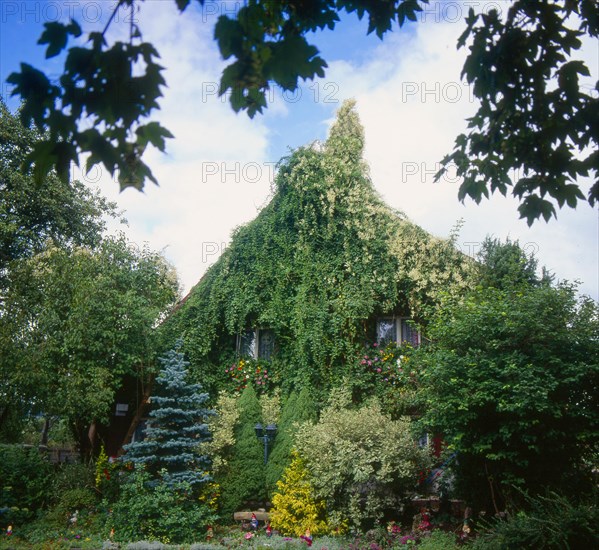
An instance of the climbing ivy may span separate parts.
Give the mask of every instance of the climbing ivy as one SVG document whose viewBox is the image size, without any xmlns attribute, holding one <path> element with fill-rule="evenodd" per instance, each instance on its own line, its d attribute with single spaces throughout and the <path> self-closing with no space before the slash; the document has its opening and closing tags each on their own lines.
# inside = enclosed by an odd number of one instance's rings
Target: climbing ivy
<svg viewBox="0 0 599 550">
<path fill-rule="evenodd" d="M 276 335 L 277 348 L 268 372 L 285 392 L 310 384 L 325 392 L 343 378 L 347 361 L 353 360 L 364 343 L 372 340 L 375 316 L 394 313 L 425 320 L 427 308 L 435 303 L 440 290 L 458 289 L 468 285 L 469 261 L 453 247 L 452 242 L 435 238 L 386 205 L 373 188 L 362 154 L 365 136 L 352 102 L 342 105 L 327 141 L 298 149 L 280 163 L 271 200 L 254 220 L 234 231 L 231 244 L 195 287 L 184 302 L 162 329 L 169 338 L 183 336 L 186 352 L 201 381 L 210 391 L 226 387 L 228 374 L 224 369 L 236 361 L 235 336 L 248 327 L 271 328 Z"/>
</svg>

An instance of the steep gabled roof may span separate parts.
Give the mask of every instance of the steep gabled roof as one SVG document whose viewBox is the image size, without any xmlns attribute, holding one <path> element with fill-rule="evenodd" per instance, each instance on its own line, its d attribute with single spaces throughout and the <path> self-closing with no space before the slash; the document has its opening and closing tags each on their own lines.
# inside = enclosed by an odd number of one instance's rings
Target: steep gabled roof
<svg viewBox="0 0 599 550">
<path fill-rule="evenodd" d="M 449 242 L 433 237 L 385 204 L 372 186 L 363 157 L 364 134 L 352 101 L 341 106 L 327 142 L 298 149 L 280 163 L 272 199 L 253 221 L 235 230 L 231 244 L 195 287 L 167 324 L 167 332 L 174 337 L 182 335 L 192 364 L 212 363 L 203 376 L 211 376 L 208 371 L 231 355 L 231 336 L 250 326 L 270 327 L 276 332 L 281 351 L 280 360 L 295 366 L 287 375 L 304 379 L 316 369 L 335 370 L 367 335 L 366 319 L 394 311 L 421 317 L 424 308 L 435 301 L 440 291 L 466 285 L 468 262 Z"/>
</svg>

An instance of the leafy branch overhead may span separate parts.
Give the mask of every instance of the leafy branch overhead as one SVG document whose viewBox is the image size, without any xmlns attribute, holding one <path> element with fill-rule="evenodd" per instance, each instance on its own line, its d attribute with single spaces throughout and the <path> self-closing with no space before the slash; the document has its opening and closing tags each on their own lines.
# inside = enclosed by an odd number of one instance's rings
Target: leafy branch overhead
<svg viewBox="0 0 599 550">
<path fill-rule="evenodd" d="M 519 0 L 512 3 L 504 19 L 495 9 L 478 15 L 470 8 L 466 30 L 459 39 L 458 47 L 469 45 L 469 54 L 462 71 L 480 105 L 476 114 L 468 120 L 468 133 L 457 136 L 453 153 L 443 158 L 443 167 L 436 176 L 437 180 L 454 164 L 462 181 L 459 192 L 459 199 L 472 198 L 477 202 L 497 190 L 505 196 L 509 188 L 520 203 L 518 210 L 530 225 L 541 216 L 547 221 L 556 214 L 555 205 L 575 208 L 579 200 L 587 200 L 593 206 L 599 198 L 599 116 L 598 81 L 593 90 L 582 85 L 579 78 L 591 75 L 585 63 L 572 57 L 581 47 L 585 34 L 596 38 L 599 33 L 599 5 L 593 0 L 570 1 Z M 594 173 L 595 181 L 585 198 L 579 184 L 580 178 L 587 178 Z"/>
<path fill-rule="evenodd" d="M 505 195 L 509 187 L 520 202 L 519 212 L 531 224 L 541 216 L 547 220 L 556 213 L 555 205 L 575 207 L 580 199 L 594 205 L 599 196 L 599 182 L 593 185 L 585 198 L 580 186 L 581 178 L 597 177 L 599 111 L 593 89 L 586 90 L 580 79 L 590 74 L 586 64 L 572 56 L 582 47 L 583 37 L 599 35 L 599 5 L 593 0 L 513 0 L 502 15 L 481 5 L 479 14 L 471 8 L 458 47 L 470 46 L 462 73 L 481 105 L 469 121 L 468 132 L 457 136 L 454 151 L 445 158 L 437 179 L 453 164 L 463 179 L 458 198 L 472 197 L 477 203 L 497 190 Z M 63 73 L 58 82 L 51 82 L 45 73 L 25 63 L 7 79 L 24 102 L 22 113 L 25 124 L 35 123 L 46 135 L 25 160 L 39 180 L 54 167 L 66 182 L 71 162 L 77 163 L 80 154 L 88 154 L 87 169 L 102 163 L 113 176 L 118 171 L 120 186 L 142 189 L 147 179 L 157 182 L 142 157 L 149 143 L 162 151 L 172 134 L 157 122 L 146 122 L 156 108 L 165 83 L 156 48 L 143 40 L 138 26 L 131 22 L 128 42 L 107 40 L 113 16 L 101 32 L 89 32 L 86 43 L 82 42 L 83 31 L 76 21 L 47 23 L 39 43 L 47 46 L 47 58 L 66 53 Z M 382 38 L 394 26 L 417 20 L 429 0 L 315 0 L 307 3 L 284 0 L 248 0 L 234 13 L 219 16 L 213 33 L 223 58 L 231 61 L 222 73 L 219 93 L 228 95 L 234 111 L 245 110 L 251 118 L 266 108 L 266 94 L 273 84 L 293 92 L 301 81 L 324 76 L 327 63 L 308 39 L 312 32 L 335 28 L 343 11 L 368 20 L 368 31 Z M 203 8 L 205 0 L 174 0 L 181 13 L 193 3 Z M 133 9 L 145 0 L 119 0 L 114 9 Z"/>
<path fill-rule="evenodd" d="M 119 9 L 134 9 L 144 0 L 118 0 L 103 32 L 89 32 L 86 42 L 82 41 L 83 31 L 76 21 L 47 23 L 38 43 L 46 46 L 46 58 L 52 58 L 66 52 L 63 73 L 55 83 L 42 71 L 22 62 L 20 72 L 10 74 L 8 81 L 24 102 L 23 121 L 28 126 L 33 121 L 41 131 L 47 131 L 47 137 L 37 144 L 26 160 L 26 169 L 33 165 L 38 182 L 54 167 L 63 180 L 68 181 L 70 163 L 78 163 L 80 154 L 89 154 L 86 169 L 101 163 L 113 177 L 117 172 L 121 188 L 132 187 L 142 190 L 147 180 L 158 183 L 142 157 L 149 143 L 164 152 L 166 139 L 174 136 L 157 122 L 145 122 L 158 105 L 165 83 L 157 51 L 151 43 L 143 41 L 140 29 L 132 16 L 128 42 L 108 40 L 109 29 Z M 220 94 L 230 93 L 231 106 L 237 111 L 246 110 L 251 117 L 266 107 L 266 93 L 273 82 L 286 90 L 296 90 L 300 78 L 304 80 L 324 76 L 325 62 L 314 45 L 309 44 L 305 37 L 308 32 L 335 27 L 339 11 L 356 12 L 360 18 L 369 16 L 369 31 L 382 37 L 396 19 L 401 26 L 406 19 L 415 20 L 421 4 L 428 0 L 403 0 L 397 3 L 378 0 L 373 2 L 329 1 L 302 3 L 275 0 L 245 2 L 235 15 L 221 15 L 215 26 L 215 38 L 224 59 L 234 59 L 222 74 Z M 192 4 L 192 0 L 174 0 L 182 13 Z M 196 0 L 202 7 L 205 0 Z"/>
</svg>

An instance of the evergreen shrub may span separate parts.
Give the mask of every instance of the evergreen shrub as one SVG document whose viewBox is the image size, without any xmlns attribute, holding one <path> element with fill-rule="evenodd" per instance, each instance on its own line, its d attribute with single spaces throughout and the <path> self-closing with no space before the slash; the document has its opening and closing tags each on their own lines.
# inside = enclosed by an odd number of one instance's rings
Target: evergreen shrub
<svg viewBox="0 0 599 550">
<path fill-rule="evenodd" d="M 262 422 L 262 411 L 255 391 L 252 386 L 247 386 L 238 401 L 239 419 L 234 431 L 235 442 L 232 451 L 228 467 L 222 478 L 218 480 L 221 484 L 221 510 L 223 517 L 229 518 L 248 501 L 262 501 L 266 498 L 264 469 L 265 471 L 263 442 L 258 439 L 255 432 L 255 425 Z"/>
<path fill-rule="evenodd" d="M 150 484 L 151 478 L 149 473 L 144 471 L 141 466 L 137 466 L 129 481 L 123 485 L 120 498 L 114 505 L 107 521 L 107 529 L 114 529 L 115 540 L 120 541 L 150 540 L 165 543 L 175 543 L 192 542 L 198 537 L 198 533 L 204 533 L 207 525 L 212 523 L 216 518 L 208 506 L 202 505 L 191 497 L 191 486 L 187 483 L 174 484 L 168 483 Z"/>
<path fill-rule="evenodd" d="M 339 525 L 345 522 L 357 530 L 368 529 L 387 515 L 397 515 L 403 504 L 415 491 L 419 472 L 430 466 L 430 454 L 428 449 L 420 449 L 414 440 L 411 422 L 408 418 L 393 420 L 382 412 L 380 405 L 375 401 L 358 409 L 347 406 L 347 398 L 339 391 L 332 404 L 322 412 L 319 422 L 315 425 L 305 424 L 299 430 L 296 447 L 310 474 L 316 497 L 324 499 L 331 522 Z"/>
<path fill-rule="evenodd" d="M 315 498 L 313 488 L 304 462 L 295 451 L 292 455 L 292 463 L 284 470 L 283 479 L 277 483 L 277 490 L 272 498 L 273 506 L 270 517 L 272 527 L 284 535 L 300 537 L 309 529 L 313 536 L 331 534 L 340 531 L 331 527 L 327 520 L 326 506 L 324 500 Z"/>
</svg>

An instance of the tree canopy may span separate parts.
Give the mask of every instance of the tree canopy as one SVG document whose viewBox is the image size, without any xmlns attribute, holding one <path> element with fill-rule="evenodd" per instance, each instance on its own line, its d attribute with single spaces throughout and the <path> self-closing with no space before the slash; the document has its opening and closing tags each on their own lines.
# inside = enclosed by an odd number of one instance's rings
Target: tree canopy
<svg viewBox="0 0 599 550">
<path fill-rule="evenodd" d="M 176 300 L 178 285 L 170 267 L 161 256 L 146 249 L 137 250 L 122 237 L 106 238 L 94 249 L 78 247 L 71 250 L 50 246 L 30 259 L 20 261 L 11 268 L 9 282 L 0 317 L 0 347 L 3 355 L 0 367 L 0 406 L 3 412 L 27 404 L 28 410 L 24 413 L 54 415 L 67 419 L 76 434 L 84 439 L 90 423 L 107 421 L 116 393 L 126 375 L 147 375 L 153 366 L 156 344 L 152 337 L 153 328 L 160 315 Z"/>
<path fill-rule="evenodd" d="M 474 95 L 480 102 L 478 110 L 469 120 L 470 132 L 457 137 L 454 152 L 444 159 L 442 172 L 454 163 L 463 180 L 458 197 L 471 197 L 477 201 L 495 191 L 506 194 L 508 189 L 521 201 L 520 214 L 531 224 L 535 219 L 555 216 L 555 205 L 574 207 L 580 199 L 594 205 L 599 197 L 599 183 L 592 186 L 586 198 L 580 188 L 580 179 L 595 174 L 599 163 L 597 128 L 599 124 L 598 99 L 585 91 L 579 77 L 590 75 L 587 65 L 576 57 L 584 36 L 599 36 L 599 8 L 594 0 L 514 0 L 505 14 L 482 6 L 471 8 L 459 46 L 469 45 L 470 50 L 462 74 L 473 87 Z M 71 161 L 78 163 L 80 153 L 89 153 L 87 169 L 102 163 L 111 175 L 118 171 L 120 186 L 142 189 L 147 179 L 157 182 L 142 157 L 149 144 L 163 151 L 170 132 L 151 118 L 165 84 L 155 45 L 143 41 L 142 30 L 132 19 L 128 41 L 108 40 L 112 16 L 102 31 L 89 31 L 86 45 L 69 45 L 84 34 L 77 21 L 47 23 L 38 43 L 46 46 L 46 57 L 52 58 L 66 51 L 63 71 L 58 83 L 52 83 L 47 74 L 26 63 L 7 79 L 24 102 L 22 117 L 28 127 L 32 121 L 47 134 L 25 159 L 25 166 L 33 164 L 39 179 L 53 167 L 66 182 Z M 428 0 L 361 1 L 329 0 L 301 3 L 284 0 L 254 0 L 244 3 L 236 12 L 220 15 L 213 32 L 223 58 L 231 61 L 221 75 L 220 94 L 230 93 L 231 106 L 252 116 L 266 108 L 266 95 L 273 83 L 285 90 L 296 90 L 299 81 L 324 76 L 327 64 L 309 38 L 315 31 L 335 28 L 342 12 L 368 18 L 368 30 L 381 38 L 394 27 L 416 20 Z M 204 5 L 206 0 L 174 0 L 181 13 L 194 4 Z M 113 15 L 120 9 L 134 8 L 141 0 L 118 0 Z"/>
<path fill-rule="evenodd" d="M 116 215 L 114 205 L 76 181 L 66 183 L 60 180 L 54 172 L 50 172 L 39 182 L 34 182 L 33 169 L 23 174 L 19 169 L 23 161 L 41 139 L 41 135 L 33 129 L 23 126 L 17 115 L 11 113 L 0 99 L 0 290 L 5 286 L 10 263 L 19 259 L 28 258 L 44 249 L 50 242 L 57 246 L 94 246 L 98 244 L 105 226 L 105 217 Z"/>
<path fill-rule="evenodd" d="M 595 302 L 587 297 L 578 297 L 575 286 L 565 283 L 553 287 L 547 279 L 530 281 L 530 264 L 524 262 L 499 265 L 498 278 L 485 280 L 497 286 L 480 286 L 461 297 L 449 297 L 442 302 L 427 332 L 431 342 L 412 358 L 420 365 L 424 424 L 433 433 L 441 433 L 452 450 L 458 452 L 457 471 L 462 491 L 476 504 L 497 511 L 520 501 L 514 486 L 537 494 L 549 489 L 575 493 L 587 485 L 596 456 L 599 431 L 598 403 L 599 363 L 599 311 Z M 503 245 L 489 245 L 486 258 L 514 258 L 514 242 Z"/>
</svg>

